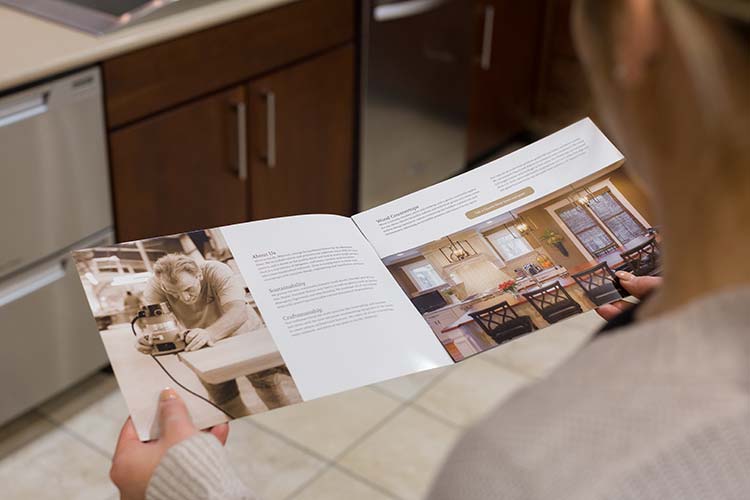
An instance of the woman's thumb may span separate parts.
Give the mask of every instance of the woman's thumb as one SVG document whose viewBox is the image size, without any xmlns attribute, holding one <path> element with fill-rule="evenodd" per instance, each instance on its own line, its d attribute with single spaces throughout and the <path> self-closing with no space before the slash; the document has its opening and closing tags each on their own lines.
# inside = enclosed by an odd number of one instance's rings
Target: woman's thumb
<svg viewBox="0 0 750 500">
<path fill-rule="evenodd" d="M 183 440 L 198 432 L 183 401 L 179 396 L 174 389 L 166 388 L 160 393 L 159 402 L 159 417 L 160 439 L 165 441 L 170 445 Z"/>
</svg>

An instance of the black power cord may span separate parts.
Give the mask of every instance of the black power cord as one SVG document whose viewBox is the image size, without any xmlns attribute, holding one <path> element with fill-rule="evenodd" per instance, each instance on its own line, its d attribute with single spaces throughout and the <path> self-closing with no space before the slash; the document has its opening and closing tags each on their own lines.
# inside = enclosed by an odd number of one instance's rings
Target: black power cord
<svg viewBox="0 0 750 500">
<path fill-rule="evenodd" d="M 190 394 L 202 400 L 220 411 L 232 420 L 236 418 L 218 405 L 208 399 L 188 388 L 178 381 L 163 365 L 159 359 L 154 355 L 150 354 L 151 357 L 170 379 L 177 385 Z M 135 329 L 135 322 L 140 318 L 137 315 L 131 322 L 131 329 L 135 337 L 137 338 L 137 333 Z"/>
</svg>

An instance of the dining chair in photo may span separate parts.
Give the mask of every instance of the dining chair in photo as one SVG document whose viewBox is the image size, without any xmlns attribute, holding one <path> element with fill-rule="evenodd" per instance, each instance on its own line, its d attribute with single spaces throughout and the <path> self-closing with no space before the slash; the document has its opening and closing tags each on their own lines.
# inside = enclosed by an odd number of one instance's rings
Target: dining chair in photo
<svg viewBox="0 0 750 500">
<path fill-rule="evenodd" d="M 617 243 L 611 243 L 611 244 L 593 251 L 591 253 L 594 258 L 598 259 L 615 252 L 618 248 Z"/>
<path fill-rule="evenodd" d="M 533 331 L 537 329 L 528 315 L 520 316 L 507 301 L 505 301 L 482 310 L 468 314 L 482 329 L 486 334 L 499 344 L 510 340 L 516 337 Z"/>
<path fill-rule="evenodd" d="M 583 290 L 586 296 L 597 306 L 603 305 L 628 295 L 619 285 L 617 278 L 606 262 L 604 262 L 593 267 L 578 273 L 572 275 L 572 277 Z"/>
<path fill-rule="evenodd" d="M 638 276 L 644 276 L 649 275 L 654 276 L 660 274 L 660 254 L 659 247 L 654 237 L 635 247 L 620 254 L 623 260 L 629 268 L 629 271 Z"/>
<path fill-rule="evenodd" d="M 550 325 L 566 318 L 583 312 L 581 306 L 572 298 L 558 280 L 552 284 L 538 289 L 534 291 L 522 294 Z"/>
</svg>

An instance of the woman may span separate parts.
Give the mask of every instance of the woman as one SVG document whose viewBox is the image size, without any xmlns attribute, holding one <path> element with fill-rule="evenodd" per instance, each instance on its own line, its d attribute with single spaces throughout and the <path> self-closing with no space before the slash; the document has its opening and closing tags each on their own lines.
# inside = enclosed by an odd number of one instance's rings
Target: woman
<svg viewBox="0 0 750 500">
<path fill-rule="evenodd" d="M 434 485 L 430 499 L 583 499 L 746 498 L 750 489 L 750 309 L 750 140 L 750 0 L 579 0 L 574 7 L 576 41 L 607 127 L 652 196 L 663 233 L 663 285 L 617 328 L 597 338 L 546 379 L 519 392 L 461 438 Z M 162 420 L 166 435 L 156 443 L 138 444 L 127 424 L 113 463 L 112 477 L 127 498 L 158 498 L 251 498 L 250 494 L 231 472 L 217 439 L 194 429 L 180 401 L 167 392 Z M 643 283 L 626 276 L 623 284 L 636 294 Z M 212 431 L 223 439 L 227 432 L 222 426 Z M 169 492 L 175 487 L 191 494 Z"/>
</svg>

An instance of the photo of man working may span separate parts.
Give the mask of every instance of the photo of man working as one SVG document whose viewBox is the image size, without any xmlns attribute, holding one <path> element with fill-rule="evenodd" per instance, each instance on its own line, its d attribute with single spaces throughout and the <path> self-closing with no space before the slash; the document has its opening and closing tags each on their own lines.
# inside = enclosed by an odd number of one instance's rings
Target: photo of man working
<svg viewBox="0 0 750 500">
<path fill-rule="evenodd" d="M 161 257 L 153 264 L 153 275 L 146 284 L 143 294 L 143 303 L 148 304 L 168 303 L 174 314 L 186 329 L 185 338 L 186 352 L 213 347 L 216 342 L 229 337 L 243 334 L 264 326 L 261 317 L 246 303 L 244 285 L 228 265 L 218 261 L 197 261 L 187 255 L 171 253 Z M 283 390 L 283 382 L 291 378 L 286 366 L 277 367 L 246 375 L 258 396 L 270 410 L 293 403 Z M 236 379 L 216 384 L 211 384 L 201 380 L 210 400 L 235 419 L 252 413 L 241 397 Z M 151 347 L 143 337 L 139 337 L 135 347 L 144 354 L 151 353 Z"/>
</svg>

